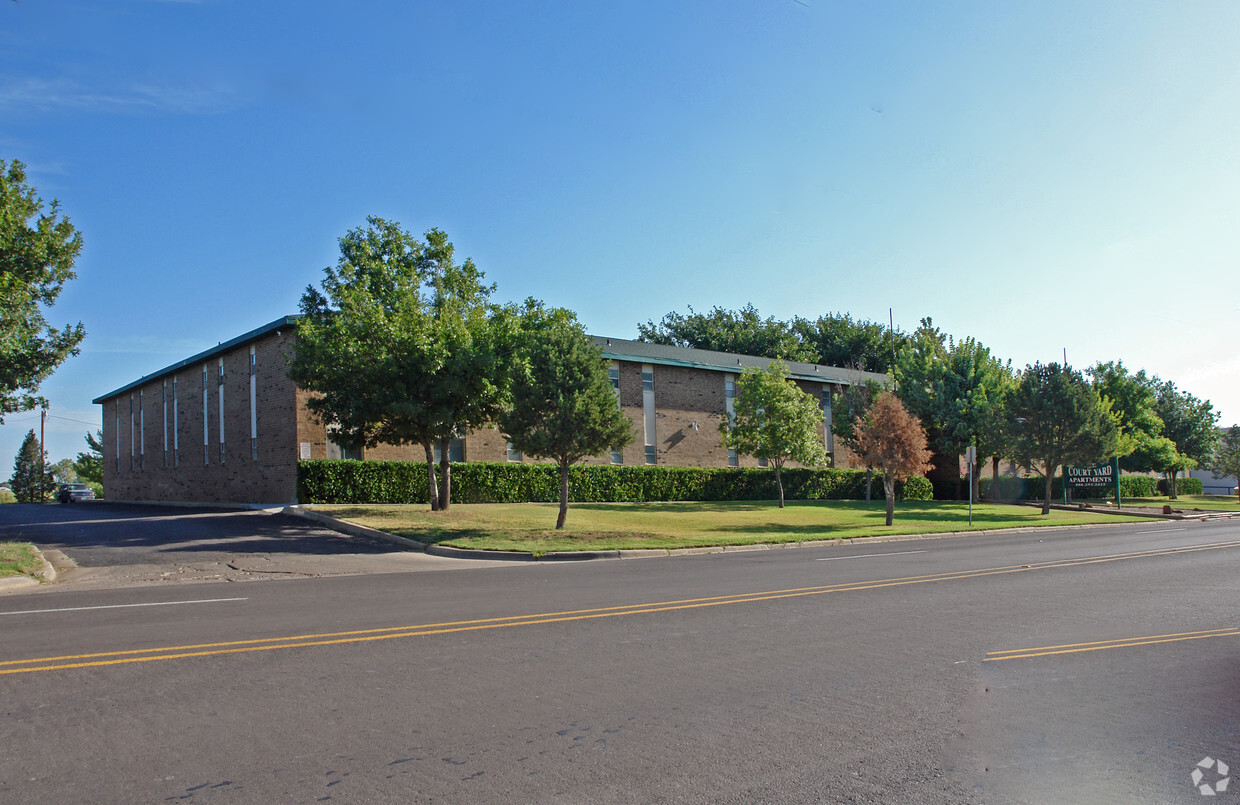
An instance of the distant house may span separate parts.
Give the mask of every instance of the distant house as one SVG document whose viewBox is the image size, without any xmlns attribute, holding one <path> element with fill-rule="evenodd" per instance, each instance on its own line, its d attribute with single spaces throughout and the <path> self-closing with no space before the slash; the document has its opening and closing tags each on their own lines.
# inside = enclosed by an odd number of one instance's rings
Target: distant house
<svg viewBox="0 0 1240 805">
<path fill-rule="evenodd" d="M 310 395 L 287 378 L 287 361 L 296 348 L 297 316 L 287 316 L 143 377 L 93 400 L 103 407 L 103 460 L 105 497 L 120 501 L 169 501 L 268 504 L 296 502 L 297 461 L 304 459 L 425 460 L 421 447 L 386 445 L 354 452 L 332 440 L 329 430 L 312 416 L 305 403 Z M 717 426 L 730 409 L 735 382 L 743 368 L 766 368 L 770 359 L 595 337 L 609 363 L 619 405 L 633 421 L 636 439 L 622 451 L 587 460 L 591 463 L 717 467 L 758 465 L 755 460 L 738 456 L 722 447 Z M 867 380 L 886 381 L 885 375 L 791 361 L 787 366 L 796 384 L 822 402 L 823 418 L 819 434 L 836 467 L 851 467 L 853 458 L 832 437 L 833 400 L 844 388 Z M 448 454 L 453 461 L 525 462 L 496 429 L 487 427 L 452 442 Z"/>
<path fill-rule="evenodd" d="M 1227 476 L 1220 478 L 1207 470 L 1192 470 L 1189 477 L 1201 479 L 1204 494 L 1232 495 L 1236 493 L 1238 481 L 1235 476 Z"/>
</svg>

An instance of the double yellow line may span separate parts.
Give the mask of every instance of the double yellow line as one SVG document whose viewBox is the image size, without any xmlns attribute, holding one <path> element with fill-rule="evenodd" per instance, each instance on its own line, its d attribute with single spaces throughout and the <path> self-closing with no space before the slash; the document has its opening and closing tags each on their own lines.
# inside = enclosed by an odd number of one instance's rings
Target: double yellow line
<svg viewBox="0 0 1240 805">
<path fill-rule="evenodd" d="M 415 625 L 298 635 L 273 638 L 230 641 L 0 661 L 0 675 L 108 666 L 135 663 L 375 641 L 646 614 L 846 592 L 869 590 L 1026 572 L 1239 547 L 1239 540 L 1171 548 L 1155 549 L 1036 563 L 885 579 L 627 605 Z"/>
<path fill-rule="evenodd" d="M 1218 629 L 1125 638 L 1106 641 L 1098 641 L 1009 650 L 989 653 L 984 661 L 989 662 L 1089 652 L 1105 650 L 1220 637 L 1240 636 L 1240 627 L 1229 627 Z"/>
</svg>

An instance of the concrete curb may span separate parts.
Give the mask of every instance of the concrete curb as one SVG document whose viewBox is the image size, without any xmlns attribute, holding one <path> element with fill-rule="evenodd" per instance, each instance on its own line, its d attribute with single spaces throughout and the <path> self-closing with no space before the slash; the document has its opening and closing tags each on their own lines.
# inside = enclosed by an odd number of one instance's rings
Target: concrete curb
<svg viewBox="0 0 1240 805">
<path fill-rule="evenodd" d="M 787 549 L 830 547 L 852 544 L 875 544 L 918 540 L 1040 532 L 1051 532 L 1099 528 L 1122 527 L 1133 523 L 1102 523 L 1047 526 L 1028 526 L 1015 528 L 886 535 L 863 537 L 753 544 L 662 549 L 629 549 L 590 551 L 556 551 L 537 556 L 527 552 L 466 549 L 423 543 L 338 519 L 320 512 L 305 509 L 299 506 L 287 506 L 281 512 L 310 520 L 342 533 L 385 541 L 422 551 L 429 555 L 463 559 L 482 559 L 527 562 L 550 561 L 587 561 L 601 559 L 630 559 L 748 552 Z M 1156 519 L 1176 519 L 1188 522 L 1199 522 L 1208 518 L 1190 517 L 1173 518 L 1159 514 Z"/>
<path fill-rule="evenodd" d="M 42 566 L 39 574 L 42 580 L 23 575 L 15 576 L 7 576 L 0 579 L 0 591 L 26 588 L 55 581 L 57 573 L 53 566 L 37 547 L 35 549 L 39 556 Z"/>
</svg>

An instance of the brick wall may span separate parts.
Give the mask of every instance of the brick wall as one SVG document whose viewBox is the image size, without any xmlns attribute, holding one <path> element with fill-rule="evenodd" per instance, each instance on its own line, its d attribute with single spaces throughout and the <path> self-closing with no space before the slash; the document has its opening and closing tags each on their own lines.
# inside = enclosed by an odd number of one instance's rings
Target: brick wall
<svg viewBox="0 0 1240 805">
<path fill-rule="evenodd" d="M 286 356 L 293 347 L 291 329 L 271 334 L 253 343 L 256 360 L 256 457 L 251 445 L 250 344 L 241 345 L 218 356 L 182 367 L 163 377 L 103 401 L 105 497 L 116 500 L 167 501 L 179 500 L 228 503 L 282 503 L 295 501 L 298 409 L 295 387 L 287 377 Z M 220 450 L 219 358 L 223 357 L 224 442 Z M 206 408 L 207 442 L 204 449 L 203 367 L 206 371 L 207 403 Z M 133 429 L 130 428 L 129 406 L 132 398 L 134 408 Z M 119 404 L 121 416 L 118 424 L 115 411 Z"/>
</svg>

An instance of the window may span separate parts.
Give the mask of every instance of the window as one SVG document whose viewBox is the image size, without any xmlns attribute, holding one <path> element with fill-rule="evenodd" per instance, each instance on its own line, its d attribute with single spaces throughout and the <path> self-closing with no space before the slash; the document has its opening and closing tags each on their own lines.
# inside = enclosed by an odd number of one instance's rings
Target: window
<svg viewBox="0 0 1240 805">
<path fill-rule="evenodd" d="M 360 446 L 355 448 L 336 440 L 335 436 L 338 432 L 338 427 L 332 425 L 328 430 L 326 440 L 326 458 L 330 460 L 363 460 L 363 451 Z"/>
<path fill-rule="evenodd" d="M 645 464 L 653 464 L 657 463 L 656 434 L 656 416 L 653 373 L 653 365 L 642 365 L 643 424 L 644 428 Z"/>
<path fill-rule="evenodd" d="M 209 369 L 205 363 L 202 368 L 202 401 L 203 423 L 203 445 L 204 465 L 209 465 L 210 449 L 209 404 L 210 396 L 208 380 Z"/>
<path fill-rule="evenodd" d="M 121 447 L 120 436 L 120 401 L 118 397 L 115 406 L 115 453 L 116 469 L 119 473 L 121 467 L 120 458 L 120 451 Z"/>
<path fill-rule="evenodd" d="M 217 383 L 218 397 L 218 414 L 219 458 L 220 462 L 224 464 L 225 458 L 225 405 L 224 394 L 225 370 L 222 356 L 218 361 Z"/>
<path fill-rule="evenodd" d="M 463 462 L 465 459 L 465 450 L 464 439 L 449 439 L 449 444 L 448 457 L 450 462 Z M 437 440 L 433 445 L 433 453 L 435 462 L 442 461 L 441 448 Z"/>
<path fill-rule="evenodd" d="M 758 466 L 764 468 L 768 467 L 769 465 L 768 459 L 764 457 L 758 457 L 757 462 L 758 460 Z"/>
<path fill-rule="evenodd" d="M 136 436 L 134 406 L 134 397 L 132 392 L 129 399 L 130 451 L 130 471 L 134 470 L 135 466 L 135 442 Z"/>
<path fill-rule="evenodd" d="M 620 370 L 618 361 L 611 361 L 609 369 L 609 376 L 611 381 L 613 392 L 615 393 L 618 406 L 622 407 L 620 401 Z M 613 464 L 623 464 L 623 454 L 621 450 L 613 448 L 610 452 L 610 462 Z"/>
<path fill-rule="evenodd" d="M 144 416 L 145 412 L 144 399 L 144 390 L 139 390 L 138 401 L 138 420 L 139 424 L 138 459 L 138 465 L 139 469 L 144 469 L 145 445 L 145 439 Z"/>
<path fill-rule="evenodd" d="M 178 419 L 178 410 L 177 379 L 174 375 L 172 382 L 172 408 L 173 422 L 172 426 L 173 440 L 173 466 L 179 466 L 179 442 Z"/>
<path fill-rule="evenodd" d="M 735 375 L 725 375 L 725 411 L 729 423 L 734 422 L 735 382 Z M 736 449 L 729 448 L 727 452 L 727 465 L 730 467 L 738 467 L 740 463 Z"/>
<path fill-rule="evenodd" d="M 166 378 L 161 385 L 162 428 L 163 432 L 162 444 L 163 462 L 164 467 L 168 467 L 168 409 L 167 386 Z"/>
<path fill-rule="evenodd" d="M 258 457 L 257 436 L 257 384 L 256 371 L 257 363 L 256 348 L 252 345 L 249 351 L 249 360 L 250 424 L 250 437 L 251 459 L 256 461 Z"/>
<path fill-rule="evenodd" d="M 824 442 L 825 450 L 828 456 L 832 456 L 834 451 L 833 436 L 833 393 L 829 386 L 824 385 L 821 392 L 821 401 L 823 412 L 824 434 Z"/>
<path fill-rule="evenodd" d="M 515 449 L 511 442 L 507 442 L 507 460 L 510 462 L 520 462 L 523 460 L 523 456 L 521 452 Z M 450 457 L 451 455 L 451 447 L 450 449 Z"/>
<path fill-rule="evenodd" d="M 727 463 L 729 467 L 739 467 L 739 460 L 737 450 L 729 448 L 728 451 Z"/>
</svg>

